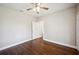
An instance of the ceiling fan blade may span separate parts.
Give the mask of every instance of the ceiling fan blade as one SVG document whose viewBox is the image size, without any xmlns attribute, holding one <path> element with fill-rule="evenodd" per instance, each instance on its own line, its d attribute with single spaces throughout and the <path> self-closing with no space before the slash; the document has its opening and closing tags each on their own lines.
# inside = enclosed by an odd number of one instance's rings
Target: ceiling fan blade
<svg viewBox="0 0 79 59">
<path fill-rule="evenodd" d="M 48 10 L 50 8 L 44 7 L 39 7 L 46 10 Z"/>
<path fill-rule="evenodd" d="M 25 10 L 27 10 L 28 11 L 33 9 L 31 8 L 29 8 Z"/>
</svg>

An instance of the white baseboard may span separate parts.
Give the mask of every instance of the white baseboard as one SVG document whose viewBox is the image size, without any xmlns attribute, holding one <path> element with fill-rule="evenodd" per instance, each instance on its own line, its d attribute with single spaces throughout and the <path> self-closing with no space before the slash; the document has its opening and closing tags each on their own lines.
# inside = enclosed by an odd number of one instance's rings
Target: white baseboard
<svg viewBox="0 0 79 59">
<path fill-rule="evenodd" d="M 32 38 L 34 39 L 38 38 L 43 36 L 42 35 L 38 35 Z"/>
<path fill-rule="evenodd" d="M 0 48 L 0 51 L 11 47 L 21 44 L 28 41 L 33 40 L 31 39 L 29 40 L 27 40 L 16 43 L 12 44 L 11 45 Z"/>
<path fill-rule="evenodd" d="M 34 39 L 29 39 L 31 40 L 20 41 L 22 42 L 15 43 L 11 45 L 0 48 L 0 51 L 11 47 L 21 44 L 28 41 L 32 40 Z M 51 42 L 62 45 L 73 48 L 77 49 L 77 47 L 75 46 L 70 45 L 57 42 L 49 40 L 44 38 L 44 40 Z"/>
<path fill-rule="evenodd" d="M 67 44 L 62 43 L 54 41 L 49 40 L 44 38 L 44 40 L 51 42 L 58 44 L 65 46 L 76 49 L 78 48 L 75 46 L 74 46 Z"/>
</svg>

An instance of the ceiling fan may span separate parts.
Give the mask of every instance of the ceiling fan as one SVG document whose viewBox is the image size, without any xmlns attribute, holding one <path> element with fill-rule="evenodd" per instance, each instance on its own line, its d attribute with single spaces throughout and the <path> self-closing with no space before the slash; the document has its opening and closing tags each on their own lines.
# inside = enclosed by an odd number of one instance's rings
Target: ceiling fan
<svg viewBox="0 0 79 59">
<path fill-rule="evenodd" d="M 38 15 L 40 11 L 40 9 L 46 10 L 50 9 L 47 7 L 43 7 L 42 8 L 41 3 L 31 3 L 33 6 L 33 8 L 29 8 L 25 10 L 29 11 L 32 10 L 36 12 Z"/>
</svg>

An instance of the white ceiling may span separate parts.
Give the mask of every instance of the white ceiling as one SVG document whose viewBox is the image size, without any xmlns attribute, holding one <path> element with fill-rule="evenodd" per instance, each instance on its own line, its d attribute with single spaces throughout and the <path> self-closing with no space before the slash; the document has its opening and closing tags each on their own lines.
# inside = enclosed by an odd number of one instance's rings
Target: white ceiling
<svg viewBox="0 0 79 59">
<path fill-rule="evenodd" d="M 57 11 L 65 9 L 71 7 L 75 6 L 77 4 L 69 3 L 45 3 L 43 4 L 42 2 L 41 6 L 45 6 L 49 8 L 49 10 L 48 11 L 44 10 L 41 10 L 39 14 L 38 14 L 33 11 L 30 11 L 24 10 L 34 6 L 31 5 L 33 4 L 27 3 L 1 3 L 0 6 L 4 6 L 11 9 L 15 10 L 20 12 L 21 10 L 25 11 L 21 13 L 25 13 L 30 14 L 37 17 L 38 16 L 42 16 L 48 14 L 50 14 Z"/>
</svg>

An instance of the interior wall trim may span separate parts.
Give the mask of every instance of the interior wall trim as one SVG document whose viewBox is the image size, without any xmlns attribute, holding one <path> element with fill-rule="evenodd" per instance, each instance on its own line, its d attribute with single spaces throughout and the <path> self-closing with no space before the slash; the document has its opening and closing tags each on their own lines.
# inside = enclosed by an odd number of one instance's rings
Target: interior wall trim
<svg viewBox="0 0 79 59">
<path fill-rule="evenodd" d="M 72 45 L 62 43 L 50 40 L 44 38 L 44 40 L 55 43 L 61 45 L 66 46 L 72 48 L 77 49 L 77 47 Z"/>
<path fill-rule="evenodd" d="M 28 41 L 32 40 L 34 39 L 29 39 L 31 40 L 27 40 L 16 43 L 12 44 L 11 45 L 0 48 L 0 51 L 11 47 L 21 44 Z M 75 46 L 73 46 L 71 45 L 58 42 L 49 40 L 44 38 L 44 40 L 51 42 L 58 44 L 65 46 L 76 49 L 78 48 Z"/>
<path fill-rule="evenodd" d="M 0 52 L 2 50 L 4 50 L 11 47 L 21 44 L 28 41 L 33 40 L 31 39 L 23 41 L 17 43 L 11 44 L 11 45 L 0 48 Z"/>
<path fill-rule="evenodd" d="M 32 38 L 35 39 L 43 36 L 41 35 L 37 35 L 34 37 Z"/>
</svg>

